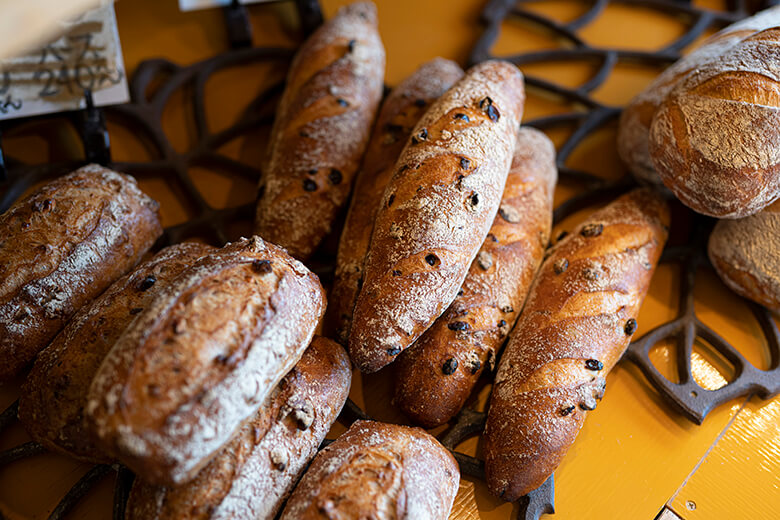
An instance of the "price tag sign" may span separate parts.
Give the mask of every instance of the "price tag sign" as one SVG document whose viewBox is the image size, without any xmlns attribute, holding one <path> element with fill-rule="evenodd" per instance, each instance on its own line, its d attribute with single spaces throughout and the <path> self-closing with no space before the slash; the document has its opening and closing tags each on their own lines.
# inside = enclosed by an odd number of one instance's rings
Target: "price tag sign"
<svg viewBox="0 0 780 520">
<path fill-rule="evenodd" d="M 227 6 L 231 4 L 231 0 L 179 0 L 180 11 L 190 11 L 202 9 Z M 245 4 L 259 3 L 273 1 L 271 0 L 240 0 L 240 3 Z"/>
<path fill-rule="evenodd" d="M 62 23 L 63 29 L 61 36 L 42 47 L 18 57 L 0 61 L 0 120 L 79 109 L 85 106 L 84 91 L 91 90 L 95 104 L 99 106 L 128 102 L 129 94 L 113 4 L 107 5 L 84 13 L 77 19 Z"/>
</svg>

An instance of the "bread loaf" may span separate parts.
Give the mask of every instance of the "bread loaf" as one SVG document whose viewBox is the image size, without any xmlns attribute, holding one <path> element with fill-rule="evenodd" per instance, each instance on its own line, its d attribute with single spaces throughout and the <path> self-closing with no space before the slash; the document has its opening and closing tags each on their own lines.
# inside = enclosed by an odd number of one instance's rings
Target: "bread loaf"
<svg viewBox="0 0 780 520">
<path fill-rule="evenodd" d="M 266 240 L 286 248 L 291 255 L 301 260 L 307 259 L 330 229 L 334 220 L 347 200 L 353 178 L 358 168 L 382 94 L 385 62 L 384 50 L 378 34 L 376 8 L 371 2 L 353 4 L 339 10 L 335 17 L 323 25 L 301 46 L 292 63 L 283 96 L 278 108 L 269 146 L 269 161 L 262 177 L 256 221 L 256 233 Z"/>
<path fill-rule="evenodd" d="M 356 421 L 349 430 L 317 455 L 293 493 L 281 517 L 282 520 L 339 519 L 358 519 L 369 518 L 378 520 L 407 519 L 444 520 L 448 518 L 459 484 L 459 468 L 453 456 L 431 436 L 421 429 L 368 421 Z"/>
<path fill-rule="evenodd" d="M 653 162 L 664 184 L 686 205 L 697 212 L 720 218 L 740 218 L 756 213 L 780 196 L 780 90 L 780 19 L 777 26 L 755 33 L 731 47 L 716 59 L 702 64 L 693 72 L 681 80 L 657 110 L 650 127 L 650 151 Z"/>
<path fill-rule="evenodd" d="M 364 157 L 362 169 L 357 178 L 352 201 L 340 239 L 334 283 L 330 298 L 327 322 L 335 324 L 336 338 L 346 346 L 354 308 L 363 274 L 363 265 L 368 249 L 375 218 L 385 188 L 393 173 L 395 164 L 415 125 L 429 105 L 451 87 L 463 74 L 462 69 L 452 61 L 437 58 L 422 65 L 408 78 L 391 91 L 382 106 Z"/>
<path fill-rule="evenodd" d="M 124 331 L 99 368 L 88 393 L 86 420 L 102 450 L 124 463 L 140 477 L 153 484 L 178 485 L 190 480 L 231 438 L 245 420 L 253 416 L 282 377 L 298 362 L 314 333 L 324 311 L 323 291 L 316 276 L 279 248 L 255 237 L 238 241 L 200 259 L 159 294 Z"/>
<path fill-rule="evenodd" d="M 111 460 L 96 448 L 84 425 L 84 410 L 90 385 L 103 359 L 128 325 L 166 287 L 185 269 L 216 248 L 198 243 L 185 243 L 168 247 L 113 284 L 98 298 L 81 309 L 49 346 L 40 353 L 22 389 L 19 406 L 19 418 L 32 438 L 47 448 L 83 460 L 94 462 L 107 462 Z"/>
<path fill-rule="evenodd" d="M 272 520 L 307 464 L 317 453 L 318 448 L 347 399 L 351 377 L 351 367 L 345 351 L 338 344 L 321 337 L 316 337 L 299 362 L 285 377 L 256 416 L 243 426 L 236 437 L 189 483 L 176 488 L 155 486 L 136 479 L 129 497 L 126 520 L 196 520 L 243 519 Z"/>
<path fill-rule="evenodd" d="M 716 62 L 722 54 L 745 38 L 756 32 L 780 24 L 780 8 L 771 8 L 732 25 L 713 35 L 698 48 L 669 67 L 652 82 L 626 106 L 621 115 L 618 134 L 618 153 L 638 180 L 659 186 L 663 184 L 654 166 L 649 150 L 649 133 L 651 124 L 657 109 L 682 79 L 705 64 L 711 62 Z"/>
<path fill-rule="evenodd" d="M 365 267 L 364 282 L 356 304 L 349 343 L 350 356 L 362 372 L 373 372 L 386 365 L 417 339 L 454 300 L 497 212 L 511 162 L 524 102 L 523 78 L 518 69 L 508 62 L 488 61 L 475 66 L 431 107 L 417 124 L 396 165 L 395 171 L 386 189 L 376 219 Z"/>
<path fill-rule="evenodd" d="M 725 284 L 737 293 L 766 307 L 775 312 L 780 314 L 780 202 L 776 202 L 757 214 L 738 220 L 722 220 L 717 223 L 710 236 L 708 246 L 709 257 L 716 271 Z"/>
<path fill-rule="evenodd" d="M 114 172 L 97 165 L 89 165 L 47 184 L 0 215 L 0 380 L 16 375 L 47 345 L 78 309 L 98 295 L 115 280 L 134 266 L 162 233 L 158 204 L 140 191 L 132 177 Z"/>
<path fill-rule="evenodd" d="M 553 192 L 557 177 L 554 145 L 541 131 L 523 127 L 519 132 L 513 160 L 498 214 L 480 251 L 471 266 L 460 293 L 447 310 L 418 340 L 412 347 L 399 356 L 395 396 L 395 402 L 404 413 L 417 423 L 430 428 L 448 421 L 462 408 L 485 367 L 493 364 L 497 353 L 517 319 L 548 243 L 552 224 Z"/>
<path fill-rule="evenodd" d="M 542 484 L 558 466 L 577 435 L 588 411 L 594 409 L 605 389 L 605 377 L 622 355 L 637 327 L 636 318 L 667 237 L 669 209 L 659 195 L 648 189 L 632 191 L 591 215 L 589 219 L 552 248 L 531 288 L 526 304 L 501 359 L 492 392 L 484 436 L 486 479 L 491 492 L 508 501 L 514 501 Z"/>
</svg>

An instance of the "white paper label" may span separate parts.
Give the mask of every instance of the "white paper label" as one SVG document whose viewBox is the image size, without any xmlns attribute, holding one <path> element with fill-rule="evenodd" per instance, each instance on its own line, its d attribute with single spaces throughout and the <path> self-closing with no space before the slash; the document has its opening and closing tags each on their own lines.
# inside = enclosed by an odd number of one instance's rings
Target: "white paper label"
<svg viewBox="0 0 780 520">
<path fill-rule="evenodd" d="M 179 0 L 180 11 L 189 11 L 210 8 L 227 6 L 231 4 L 231 0 Z M 274 0 L 239 0 L 243 4 L 247 4 L 268 2 Z"/>
<path fill-rule="evenodd" d="M 18 57 L 0 61 L 0 120 L 79 109 L 85 107 L 84 90 L 91 90 L 95 104 L 99 106 L 126 102 L 130 99 L 113 5 L 108 5 L 87 12 L 75 20 L 63 23 L 62 36 L 39 49 Z"/>
</svg>

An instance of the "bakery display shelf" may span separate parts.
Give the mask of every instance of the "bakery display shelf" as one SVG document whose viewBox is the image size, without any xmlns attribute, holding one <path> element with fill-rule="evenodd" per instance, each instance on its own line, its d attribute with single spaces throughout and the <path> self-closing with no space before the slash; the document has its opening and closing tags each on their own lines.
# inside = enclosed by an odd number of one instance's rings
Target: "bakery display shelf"
<svg viewBox="0 0 780 520">
<path fill-rule="evenodd" d="M 90 93 L 86 91 L 85 110 L 0 123 L 0 135 L 31 119 L 63 118 L 77 131 L 84 149 L 84 160 L 35 165 L 20 162 L 0 149 L 0 212 L 5 211 L 13 202 L 34 185 L 69 172 L 87 162 L 97 162 L 140 178 L 159 177 L 174 182 L 196 215 L 185 222 L 166 228 L 156 248 L 195 237 L 220 245 L 234 238 L 231 226 L 237 222 L 250 223 L 255 212 L 253 203 L 231 208 L 213 208 L 206 200 L 189 173 L 192 166 L 217 167 L 255 183 L 261 172 L 258 167 L 241 163 L 220 153 L 220 148 L 236 137 L 259 128 L 270 129 L 283 83 L 267 84 L 233 125 L 212 134 L 205 112 L 206 83 L 210 76 L 224 68 L 260 63 L 266 63 L 286 69 L 293 54 L 289 48 L 252 47 L 252 27 L 245 7 L 235 1 L 223 10 L 231 50 L 185 67 L 163 59 L 148 59 L 138 66 L 130 82 L 131 103 L 102 109 L 93 106 Z M 574 126 L 574 130 L 558 150 L 557 163 L 561 179 L 578 183 L 580 192 L 557 206 L 554 213 L 555 224 L 597 202 L 610 199 L 636 186 L 631 176 L 609 181 L 592 173 L 567 166 L 567 159 L 587 137 L 619 117 L 621 108 L 597 101 L 590 94 L 605 82 L 619 62 L 639 62 L 655 66 L 672 64 L 686 47 L 714 27 L 719 28 L 753 13 L 745 0 L 732 0 L 728 11 L 706 10 L 684 0 L 612 1 L 637 4 L 685 18 L 689 29 L 673 42 L 653 52 L 589 46 L 577 32 L 599 17 L 611 0 L 593 0 L 585 13 L 565 24 L 523 7 L 526 0 L 489 0 L 482 11 L 480 21 L 485 29 L 471 51 L 470 64 L 492 58 L 506 59 L 518 65 L 586 60 L 598 64 L 598 70 L 589 80 L 573 89 L 527 74 L 526 85 L 577 105 L 577 110 L 524 122 L 545 131 Z M 670 413 L 680 413 L 699 425 L 713 408 L 732 399 L 754 393 L 766 400 L 780 392 L 780 333 L 768 310 L 748 302 L 770 347 L 770 368 L 765 371 L 757 369 L 732 345 L 696 317 L 693 295 L 697 270 L 706 260 L 706 237 L 715 221 L 681 208 L 689 231 L 686 238 L 667 247 L 661 261 L 680 264 L 683 273 L 678 317 L 644 334 L 630 345 L 625 358 L 637 365 L 653 387 L 668 400 Z M 122 520 L 133 474 L 118 464 L 93 466 L 66 494 L 48 518 L 61 519 L 106 475 L 115 472 L 113 518 Z M 511 18 L 522 19 L 557 35 L 562 48 L 500 56 L 491 54 L 504 22 Z M 438 438 L 456 457 L 463 474 L 484 481 L 484 464 L 480 459 L 456 451 L 459 444 L 482 433 L 487 414 L 466 407 Z M 735 378 L 717 390 L 705 390 L 692 378 L 691 351 L 697 337 L 706 341 L 736 367 Z M 185 152 L 177 151 L 168 138 L 161 122 L 166 104 L 178 89 L 191 88 L 195 144 Z M 112 162 L 105 118 L 139 132 L 156 154 L 152 160 L 141 162 Z M 529 520 L 554 511 L 553 475 L 541 487 L 519 500 L 517 518 Z M 677 341 L 679 384 L 663 376 L 650 360 L 650 349 L 665 338 Z M 323 20 L 317 0 L 294 0 L 303 34 L 309 33 Z M 0 466 L 41 453 L 46 450 L 34 441 L 0 452 Z M 332 278 L 336 253 L 326 246 L 310 266 L 327 284 Z M 337 420 L 345 426 L 370 416 L 350 399 Z M 0 434 L 16 420 L 18 401 L 0 414 Z M 762 8 L 778 0 L 763 2 Z"/>
</svg>

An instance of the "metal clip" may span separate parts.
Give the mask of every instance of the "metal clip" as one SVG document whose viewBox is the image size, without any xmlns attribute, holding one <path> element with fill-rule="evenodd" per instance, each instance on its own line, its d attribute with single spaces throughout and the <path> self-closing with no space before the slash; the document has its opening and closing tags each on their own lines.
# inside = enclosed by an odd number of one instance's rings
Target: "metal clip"
<svg viewBox="0 0 780 520">
<path fill-rule="evenodd" d="M 87 89 L 84 92 L 86 106 L 81 114 L 81 133 L 84 146 L 85 158 L 88 163 L 97 163 L 106 166 L 111 162 L 110 139 L 106 126 L 105 118 L 102 110 L 95 106 L 91 90 Z"/>
<path fill-rule="evenodd" d="M 232 0 L 231 3 L 223 8 L 231 49 L 247 48 L 252 46 L 252 28 L 246 7 L 237 0 Z"/>
</svg>

